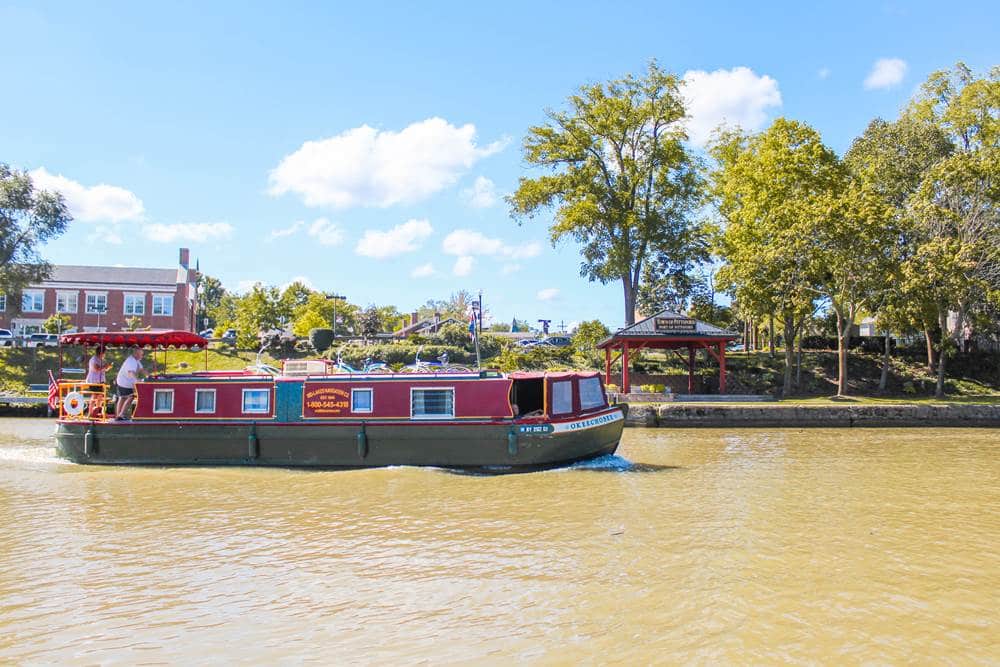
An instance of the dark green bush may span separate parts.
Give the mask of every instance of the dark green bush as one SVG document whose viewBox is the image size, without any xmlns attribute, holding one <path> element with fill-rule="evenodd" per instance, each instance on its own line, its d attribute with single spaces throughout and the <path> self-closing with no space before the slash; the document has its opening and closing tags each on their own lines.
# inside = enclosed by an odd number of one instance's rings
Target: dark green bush
<svg viewBox="0 0 1000 667">
<path fill-rule="evenodd" d="M 315 328 L 310 330 L 309 335 L 310 342 L 315 350 L 322 353 L 330 348 L 334 341 L 334 333 L 332 329 L 322 328 Z"/>
</svg>

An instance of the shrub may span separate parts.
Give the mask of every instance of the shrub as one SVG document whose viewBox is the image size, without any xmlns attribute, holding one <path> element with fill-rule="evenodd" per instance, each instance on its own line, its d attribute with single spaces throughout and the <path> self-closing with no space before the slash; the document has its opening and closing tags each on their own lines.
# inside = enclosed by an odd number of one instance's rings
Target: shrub
<svg viewBox="0 0 1000 667">
<path fill-rule="evenodd" d="M 332 329 L 322 328 L 314 328 L 309 331 L 309 340 L 315 350 L 321 353 L 329 349 L 332 345 L 334 341 L 334 334 Z"/>
<path fill-rule="evenodd" d="M 640 391 L 646 393 L 664 393 L 666 389 L 665 384 L 645 384 L 640 386 Z"/>
</svg>

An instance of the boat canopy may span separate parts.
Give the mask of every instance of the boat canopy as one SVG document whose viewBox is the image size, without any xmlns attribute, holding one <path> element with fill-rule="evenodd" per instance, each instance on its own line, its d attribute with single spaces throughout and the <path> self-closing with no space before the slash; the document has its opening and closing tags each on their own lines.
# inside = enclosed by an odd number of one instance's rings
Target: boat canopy
<svg viewBox="0 0 1000 667">
<path fill-rule="evenodd" d="M 61 345 L 104 346 L 110 348 L 119 348 L 138 347 L 150 349 L 190 349 L 207 347 L 208 340 L 190 331 L 174 331 L 119 331 L 97 332 L 82 332 L 62 334 L 59 339 Z"/>
</svg>

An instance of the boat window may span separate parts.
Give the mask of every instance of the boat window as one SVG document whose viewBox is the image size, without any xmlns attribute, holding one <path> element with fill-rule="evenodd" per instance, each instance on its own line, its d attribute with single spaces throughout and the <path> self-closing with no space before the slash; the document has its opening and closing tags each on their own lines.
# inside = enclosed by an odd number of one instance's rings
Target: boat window
<svg viewBox="0 0 1000 667">
<path fill-rule="evenodd" d="M 270 389 L 243 389 L 243 413 L 269 413 L 269 407 Z"/>
<path fill-rule="evenodd" d="M 413 388 L 411 392 L 411 418 L 427 418 L 454 417 L 454 388 L 417 389 Z"/>
<path fill-rule="evenodd" d="M 357 413 L 369 413 L 373 411 L 373 390 L 368 387 L 363 389 L 352 389 L 352 404 L 351 411 Z"/>
<path fill-rule="evenodd" d="M 573 412 L 573 382 L 569 380 L 565 381 L 552 382 L 552 414 L 563 414 Z"/>
<path fill-rule="evenodd" d="M 174 402 L 174 390 L 170 389 L 155 389 L 153 395 L 153 413 L 172 413 Z"/>
<path fill-rule="evenodd" d="M 540 377 L 527 379 L 516 379 L 512 384 L 510 399 L 515 417 L 543 415 L 544 411 L 544 380 Z"/>
<path fill-rule="evenodd" d="M 581 408 L 585 410 L 605 406 L 605 397 L 600 384 L 600 378 L 596 377 L 583 378 L 579 380 L 579 388 Z"/>
<path fill-rule="evenodd" d="M 195 413 L 215 413 L 216 409 L 216 389 L 196 389 L 195 394 Z"/>
</svg>

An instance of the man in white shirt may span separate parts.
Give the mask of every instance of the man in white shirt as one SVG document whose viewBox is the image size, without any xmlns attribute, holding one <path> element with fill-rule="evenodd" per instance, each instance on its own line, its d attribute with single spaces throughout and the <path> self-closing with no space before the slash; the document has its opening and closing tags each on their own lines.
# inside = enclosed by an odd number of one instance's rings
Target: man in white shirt
<svg viewBox="0 0 1000 667">
<path fill-rule="evenodd" d="M 140 361 L 144 352 L 141 347 L 133 347 L 123 363 L 117 375 L 116 382 L 118 389 L 118 396 L 115 420 L 124 420 L 129 418 L 127 414 L 133 402 L 135 385 L 138 379 L 144 376 L 145 372 Z"/>
</svg>

